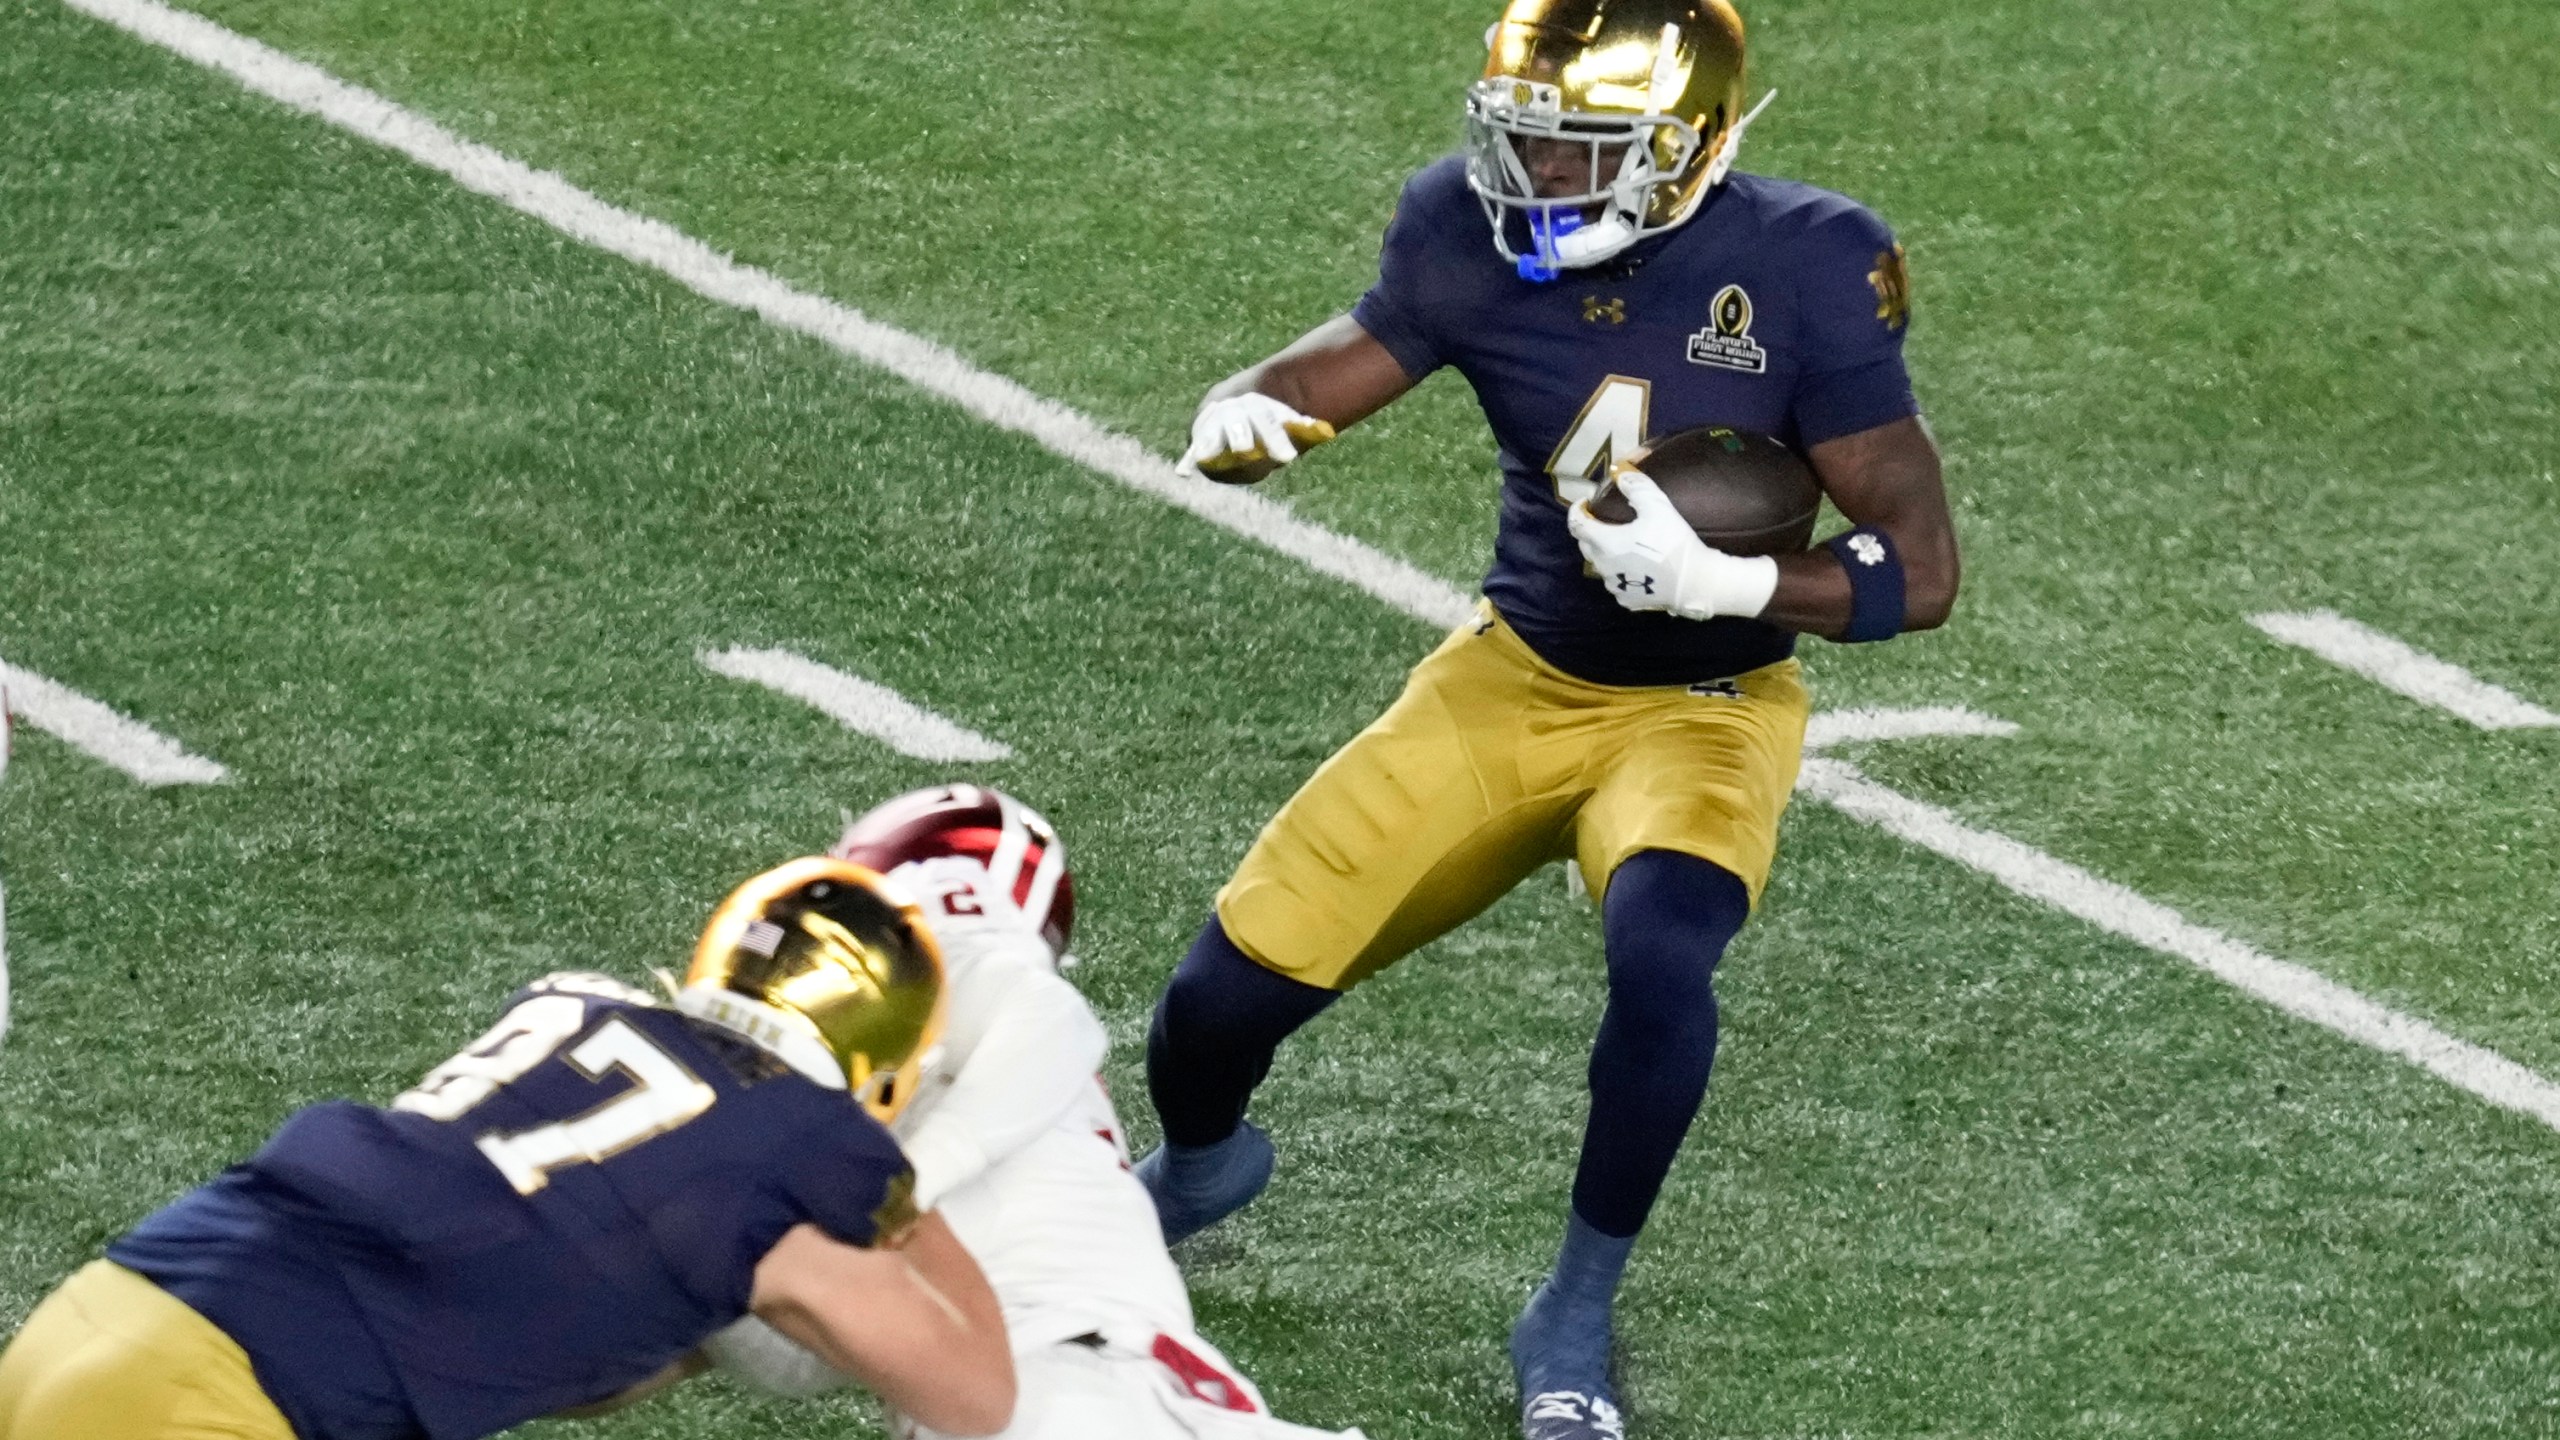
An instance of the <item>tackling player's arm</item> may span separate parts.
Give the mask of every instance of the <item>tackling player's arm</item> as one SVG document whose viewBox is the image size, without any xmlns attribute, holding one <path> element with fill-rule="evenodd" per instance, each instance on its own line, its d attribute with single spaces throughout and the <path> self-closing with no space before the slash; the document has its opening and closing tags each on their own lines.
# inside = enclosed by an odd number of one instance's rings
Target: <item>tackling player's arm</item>
<svg viewBox="0 0 2560 1440">
<path fill-rule="evenodd" d="M 1952 610 L 1960 580 L 1960 558 L 1937 449 L 1923 421 L 1913 416 L 1811 446 L 1806 456 L 1833 505 L 1855 526 L 1882 531 L 1889 537 L 1904 572 L 1904 633 L 1943 625 Z M 1759 618 L 1782 627 L 1837 639 L 1848 630 L 1855 599 L 1846 563 L 1832 549 L 1818 549 L 1778 558 L 1777 586 Z"/>
<path fill-rule="evenodd" d="M 1348 313 L 1322 323 L 1279 352 L 1217 384 L 1204 396 L 1182 466 L 1221 483 L 1248 484 L 1261 480 L 1295 458 L 1299 450 L 1323 442 L 1401 396 L 1416 383 L 1392 354 Z"/>
<path fill-rule="evenodd" d="M 938 1214 L 927 1214 L 896 1244 L 863 1249 L 837 1241 L 805 1222 L 788 1231 L 756 1268 L 750 1310 L 774 1329 L 872 1390 L 884 1403 L 933 1430 L 956 1436 L 990 1436 L 1010 1423 L 1017 1387 L 1001 1310 L 982 1273 Z"/>
</svg>

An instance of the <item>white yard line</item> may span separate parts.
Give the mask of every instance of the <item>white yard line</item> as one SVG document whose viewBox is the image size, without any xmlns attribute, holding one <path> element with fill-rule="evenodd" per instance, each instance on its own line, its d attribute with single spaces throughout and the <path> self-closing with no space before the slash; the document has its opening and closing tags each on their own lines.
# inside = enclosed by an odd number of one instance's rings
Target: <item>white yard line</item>
<svg viewBox="0 0 2560 1440">
<path fill-rule="evenodd" d="M 2266 613 L 2250 617 L 2250 624 L 2277 640 L 2303 649 L 2411 699 L 2445 710 L 2485 730 L 2560 727 L 2560 716 L 2451 664 L 2419 651 L 2393 637 L 2329 610 L 2300 613 Z"/>
<path fill-rule="evenodd" d="M 1441 627 L 1454 627 L 1472 611 L 1471 601 L 1452 585 L 1359 542 L 1298 518 L 1281 505 L 1247 490 L 1178 477 L 1168 461 L 1078 412 L 972 364 L 947 348 L 736 261 L 669 225 L 612 205 L 562 178 L 455 135 L 423 116 L 202 18 L 149 0 L 64 0 L 72 7 L 227 76 L 261 94 L 410 158 L 590 245 L 665 275 L 710 300 L 747 310 L 936 394 L 994 426 L 1027 436 L 1052 452 L 1246 537 Z"/>
<path fill-rule="evenodd" d="M 912 703 L 891 689 L 785 650 L 732 648 L 698 655 L 702 665 L 724 676 L 757 684 L 812 706 L 848 728 L 870 736 L 909 757 L 936 762 L 988 762 L 1012 758 L 1011 748 Z"/>
<path fill-rule="evenodd" d="M 1058 454 L 1355 586 L 1404 613 L 1443 629 L 1464 622 L 1473 604 L 1458 588 L 1361 543 L 1306 521 L 1254 493 L 1184 479 L 1138 443 L 924 339 L 728 258 L 672 227 L 607 203 L 560 178 L 454 135 L 415 113 L 203 19 L 147 0 L 64 0 L 65 4 L 231 77 L 254 91 L 405 155 L 588 244 L 657 271 L 716 302 L 740 307 L 903 378 L 998 427 L 1028 436 Z M 2560 1128 L 2560 1090 L 2533 1072 L 2387 1008 L 2306 969 L 2273 959 L 2019 842 L 1964 826 L 1947 813 L 1875 784 L 1841 761 L 1808 758 L 1800 788 L 1854 816 L 1991 875 L 2014 890 L 2196 965 L 2259 998 L 2365 1045 L 2405 1058 L 2473 1094 Z M 1870 735 L 1844 716 L 1825 733 L 1825 744 L 1920 733 L 1994 733 L 1986 730 L 1906 730 Z"/>
<path fill-rule="evenodd" d="M 2560 1130 L 2560 1085 L 2485 1048 L 2458 1039 L 2421 1020 L 2386 1007 L 2303 966 L 2278 959 L 2186 919 L 2165 906 L 2006 836 L 1968 826 L 1949 812 L 1876 784 L 1847 762 L 1814 757 L 1804 764 L 1798 788 L 1850 815 L 1991 877 L 2018 894 L 2064 911 L 2094 926 L 2185 962 L 2285 1012 L 2361 1044 L 2407 1060 L 2466 1092 Z"/>
<path fill-rule="evenodd" d="M 0 689 L 5 689 L 10 710 L 29 725 L 46 732 L 147 786 L 219 784 L 229 777 L 225 766 L 186 751 L 177 741 L 90 698 L 41 675 L 0 663 Z"/>
</svg>

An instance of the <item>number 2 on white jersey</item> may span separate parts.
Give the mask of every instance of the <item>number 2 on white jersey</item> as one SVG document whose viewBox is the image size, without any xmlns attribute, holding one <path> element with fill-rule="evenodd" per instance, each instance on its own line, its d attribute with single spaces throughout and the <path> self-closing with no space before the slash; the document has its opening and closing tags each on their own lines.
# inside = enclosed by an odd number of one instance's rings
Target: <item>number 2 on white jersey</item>
<svg viewBox="0 0 2560 1440">
<path fill-rule="evenodd" d="M 1590 497 L 1615 464 L 1640 450 L 1649 431 L 1650 381 L 1613 374 L 1607 377 L 1586 402 L 1548 463 L 1547 470 L 1560 501 L 1568 507 Z"/>
</svg>

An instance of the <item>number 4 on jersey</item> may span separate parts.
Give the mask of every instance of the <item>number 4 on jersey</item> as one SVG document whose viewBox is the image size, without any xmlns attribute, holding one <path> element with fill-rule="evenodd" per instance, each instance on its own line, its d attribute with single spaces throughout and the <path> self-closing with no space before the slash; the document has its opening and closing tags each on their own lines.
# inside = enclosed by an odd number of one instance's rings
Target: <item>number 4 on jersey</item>
<svg viewBox="0 0 2560 1440">
<path fill-rule="evenodd" d="M 1560 501 L 1568 507 L 1590 497 L 1616 463 L 1640 450 L 1649 431 L 1650 382 L 1640 379 L 1612 374 L 1591 394 L 1546 467 Z"/>
</svg>

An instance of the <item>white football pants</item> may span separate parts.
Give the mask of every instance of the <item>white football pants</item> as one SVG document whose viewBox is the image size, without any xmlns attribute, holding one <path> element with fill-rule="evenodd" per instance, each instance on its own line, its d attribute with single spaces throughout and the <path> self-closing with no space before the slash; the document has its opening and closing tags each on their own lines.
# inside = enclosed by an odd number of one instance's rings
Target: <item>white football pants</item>
<svg viewBox="0 0 2560 1440">
<path fill-rule="evenodd" d="M 1191 1395 L 1173 1373 L 1149 1356 L 1119 1348 L 1097 1349 L 1074 1343 L 1063 1343 L 1016 1357 L 1018 1396 L 1013 1422 L 994 1440 L 1365 1440 L 1359 1429 L 1331 1432 L 1293 1424 L 1261 1412 L 1232 1410 Z M 915 1440 L 946 1440 L 939 1433 L 917 1427 Z"/>
</svg>

